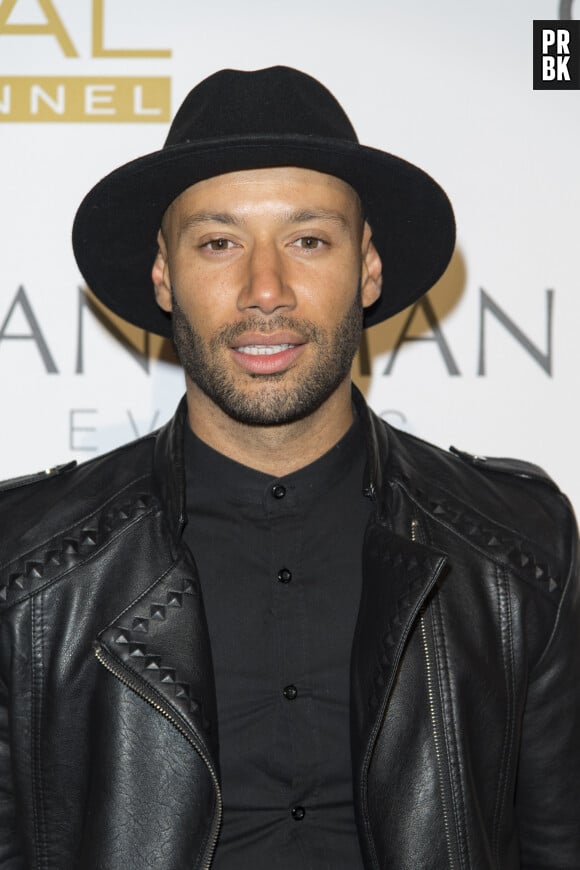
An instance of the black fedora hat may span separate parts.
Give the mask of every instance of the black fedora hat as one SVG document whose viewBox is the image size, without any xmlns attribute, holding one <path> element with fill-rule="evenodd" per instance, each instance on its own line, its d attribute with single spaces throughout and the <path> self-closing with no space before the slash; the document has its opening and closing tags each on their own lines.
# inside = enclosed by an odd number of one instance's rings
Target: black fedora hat
<svg viewBox="0 0 580 870">
<path fill-rule="evenodd" d="M 257 71 L 222 70 L 205 79 L 189 93 L 175 117 L 163 148 L 118 168 L 103 179 L 89 192 L 78 209 L 73 228 L 73 247 L 77 262 L 90 289 L 113 311 L 135 325 L 164 336 L 171 335 L 171 318 L 157 306 L 152 289 L 151 268 L 157 252 L 156 236 L 165 210 L 180 193 L 198 181 L 231 171 L 282 166 L 298 166 L 334 175 L 348 182 L 359 194 L 385 271 L 382 297 L 365 312 L 365 326 L 376 324 L 414 302 L 434 284 L 446 268 L 454 247 L 455 229 L 453 214 L 448 198 L 439 185 L 421 169 L 393 155 L 360 144 L 347 115 L 331 93 L 318 80 L 291 68 L 279 66 Z"/>
</svg>

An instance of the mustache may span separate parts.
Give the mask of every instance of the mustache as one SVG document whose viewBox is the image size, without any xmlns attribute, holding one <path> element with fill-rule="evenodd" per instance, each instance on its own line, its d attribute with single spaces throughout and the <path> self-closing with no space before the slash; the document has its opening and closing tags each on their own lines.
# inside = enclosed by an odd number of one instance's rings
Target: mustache
<svg viewBox="0 0 580 870">
<path fill-rule="evenodd" d="M 228 346 L 240 336 L 247 332 L 259 332 L 265 335 L 284 330 L 296 332 L 306 340 L 315 342 L 320 340 L 322 333 L 321 329 L 314 323 L 308 320 L 295 318 L 285 315 L 279 314 L 269 317 L 251 316 L 242 321 L 224 326 L 211 338 L 210 345 L 214 348 Z"/>
</svg>

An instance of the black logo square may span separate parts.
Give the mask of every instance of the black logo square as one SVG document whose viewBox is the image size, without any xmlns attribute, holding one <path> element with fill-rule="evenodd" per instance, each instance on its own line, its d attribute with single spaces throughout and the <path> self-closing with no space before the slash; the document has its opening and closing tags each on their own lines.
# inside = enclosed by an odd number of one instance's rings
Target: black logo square
<svg viewBox="0 0 580 870">
<path fill-rule="evenodd" d="M 553 21 L 545 20 L 538 21 L 533 20 L 533 88 L 545 90 L 565 90 L 580 89 L 580 20 Z"/>
</svg>

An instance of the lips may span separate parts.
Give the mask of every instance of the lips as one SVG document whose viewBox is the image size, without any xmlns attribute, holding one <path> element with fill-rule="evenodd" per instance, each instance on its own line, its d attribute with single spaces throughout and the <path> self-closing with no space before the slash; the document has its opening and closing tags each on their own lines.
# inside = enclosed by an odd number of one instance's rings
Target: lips
<svg viewBox="0 0 580 870">
<path fill-rule="evenodd" d="M 276 345 L 250 345 L 238 347 L 236 348 L 237 352 L 252 355 L 271 355 L 279 353 L 295 346 L 291 344 L 280 344 Z"/>
<path fill-rule="evenodd" d="M 237 338 L 234 344 L 230 348 L 237 364 L 244 370 L 251 374 L 258 375 L 276 374 L 284 371 L 292 365 L 302 353 L 305 347 L 304 339 L 299 334 L 292 332 L 278 332 L 272 334 L 246 333 Z"/>
</svg>

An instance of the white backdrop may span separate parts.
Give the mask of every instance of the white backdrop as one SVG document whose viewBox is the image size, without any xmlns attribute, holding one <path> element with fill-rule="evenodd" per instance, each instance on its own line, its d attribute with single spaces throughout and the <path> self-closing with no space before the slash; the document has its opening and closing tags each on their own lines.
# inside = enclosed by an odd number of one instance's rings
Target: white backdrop
<svg viewBox="0 0 580 870">
<path fill-rule="evenodd" d="M 121 163 L 161 146 L 168 126 L 164 119 L 195 83 L 219 67 L 256 68 L 280 63 L 297 66 L 321 79 L 341 99 L 362 141 L 408 158 L 430 172 L 450 194 L 458 221 L 458 248 L 448 272 L 429 296 L 430 304 L 373 329 L 353 373 L 372 406 L 391 421 L 431 441 L 485 454 L 519 456 L 543 465 L 580 505 L 580 470 L 576 461 L 576 401 L 578 374 L 578 256 L 580 93 L 532 90 L 532 19 L 557 19 L 560 0 L 438 0 L 296 0 L 291 4 L 260 0 L 209 4 L 196 0 L 51 0 L 0 0 L 0 241 L 0 392 L 1 426 L 0 477 L 11 477 L 74 458 L 81 461 L 159 425 L 170 416 L 183 389 L 182 374 L 169 360 L 163 343 L 121 323 L 99 318 L 79 290 L 82 284 L 70 247 L 70 228 L 77 204 L 96 180 Z M 580 0 L 564 5 L 580 18 Z"/>
</svg>

